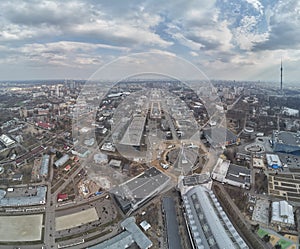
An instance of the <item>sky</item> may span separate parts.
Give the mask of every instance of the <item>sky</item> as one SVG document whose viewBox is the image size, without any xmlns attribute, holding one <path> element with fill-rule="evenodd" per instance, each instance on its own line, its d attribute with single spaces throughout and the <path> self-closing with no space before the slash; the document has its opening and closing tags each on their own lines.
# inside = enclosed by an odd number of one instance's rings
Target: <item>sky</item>
<svg viewBox="0 0 300 249">
<path fill-rule="evenodd" d="M 93 0 L 48 1 L 40 0 L 12 0 L 8 1 L 2 0 L 0 4 L 0 80 L 63 79 L 87 79 L 100 67 L 120 57 L 135 53 L 152 52 L 181 57 L 197 66 L 210 79 L 264 81 L 278 82 L 280 78 L 280 62 L 282 58 L 284 71 L 284 82 L 300 82 L 300 0 L 168 0 L 164 1 L 152 0 Z"/>
</svg>

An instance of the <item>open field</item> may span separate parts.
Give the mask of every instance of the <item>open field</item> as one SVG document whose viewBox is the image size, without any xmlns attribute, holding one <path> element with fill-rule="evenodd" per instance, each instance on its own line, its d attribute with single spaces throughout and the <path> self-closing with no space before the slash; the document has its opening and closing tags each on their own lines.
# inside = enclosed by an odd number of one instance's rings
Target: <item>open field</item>
<svg viewBox="0 0 300 249">
<path fill-rule="evenodd" d="M 42 234 L 42 230 L 43 214 L 37 214 L 35 215 L 10 216 L 0 216 L 0 241 L 14 242 L 15 241 L 36 241 L 41 239 Z"/>
<path fill-rule="evenodd" d="M 56 231 L 58 231 L 72 228 L 88 223 L 99 219 L 98 215 L 96 211 L 96 208 L 91 208 L 79 212 L 62 216 L 56 218 Z"/>
</svg>

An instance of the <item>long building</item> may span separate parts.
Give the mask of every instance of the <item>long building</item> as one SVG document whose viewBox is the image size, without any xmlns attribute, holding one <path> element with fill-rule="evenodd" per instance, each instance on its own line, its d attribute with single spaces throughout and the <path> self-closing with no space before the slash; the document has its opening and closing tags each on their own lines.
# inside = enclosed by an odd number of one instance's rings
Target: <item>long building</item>
<svg viewBox="0 0 300 249">
<path fill-rule="evenodd" d="M 168 185 L 170 181 L 170 177 L 166 175 L 154 167 L 152 167 L 141 174 L 120 185 L 115 188 L 111 190 L 118 204 L 124 213 L 129 213 L 133 211 L 142 205 L 148 200 L 149 200 L 157 194 L 164 190 Z"/>
<path fill-rule="evenodd" d="M 225 183 L 234 186 L 249 189 L 251 185 L 251 170 L 245 167 L 232 164 L 227 160 L 218 159 L 216 166 L 215 166 L 211 175 L 211 178 L 222 183 Z"/>
<path fill-rule="evenodd" d="M 182 249 L 179 231 L 179 227 L 178 225 L 174 199 L 170 197 L 164 197 L 162 200 L 162 205 L 163 211 L 165 218 L 166 227 L 167 233 L 167 237 L 168 249 Z"/>
<path fill-rule="evenodd" d="M 196 186 L 181 191 L 186 220 L 188 224 L 191 236 L 191 241 L 195 249 L 245 249 L 249 248 L 245 242 L 236 230 L 223 210 L 213 192 L 205 187 L 201 186 Z"/>
<path fill-rule="evenodd" d="M 8 197 L 6 191 L 2 190 L 0 190 L 0 206 L 6 207 L 13 206 L 13 207 L 20 206 L 25 206 L 42 205 L 46 203 L 46 200 L 47 186 L 37 186 L 36 189 L 35 195 L 22 196 L 18 196 Z"/>
<path fill-rule="evenodd" d="M 143 249 L 147 249 L 153 246 L 152 242 L 149 239 L 141 230 L 136 224 L 135 221 L 136 221 L 134 217 L 129 217 L 120 223 L 121 226 L 124 231 L 116 236 L 97 245 L 88 248 L 91 249 L 125 249 L 129 247 L 133 244 L 135 243 L 139 248 Z"/>
<path fill-rule="evenodd" d="M 140 147 L 141 143 L 142 136 L 143 134 L 146 121 L 146 116 L 134 116 L 131 121 L 122 139 L 121 138 L 120 144 L 125 145 L 137 147 Z"/>
</svg>

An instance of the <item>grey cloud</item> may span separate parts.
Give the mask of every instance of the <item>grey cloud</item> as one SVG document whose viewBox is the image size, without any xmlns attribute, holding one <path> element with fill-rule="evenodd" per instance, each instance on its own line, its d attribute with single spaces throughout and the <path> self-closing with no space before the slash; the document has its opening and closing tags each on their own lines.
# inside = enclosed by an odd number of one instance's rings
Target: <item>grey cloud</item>
<svg viewBox="0 0 300 249">
<path fill-rule="evenodd" d="M 253 47 L 253 51 L 266 50 L 291 49 L 300 49 L 300 2 L 297 0 L 287 0 L 283 2 L 279 2 L 275 9 L 271 11 L 271 14 L 269 22 L 269 35 L 267 39 L 263 42 L 255 43 Z"/>
<path fill-rule="evenodd" d="M 253 47 L 254 52 L 255 51 L 260 50 L 267 50 L 288 49 L 295 49 L 300 48 L 300 31 L 299 29 L 300 23 L 297 25 L 288 23 L 284 22 L 286 23 L 278 23 L 273 25 L 268 38 L 266 41 L 260 43 L 256 43 Z"/>
<path fill-rule="evenodd" d="M 211 50 L 218 49 L 221 45 L 221 43 L 219 41 L 210 39 L 210 40 L 206 38 L 201 36 L 201 35 L 196 36 L 195 34 L 191 33 L 189 34 L 187 34 L 186 37 L 194 42 L 198 43 L 202 45 L 203 45 L 205 50 Z"/>
</svg>

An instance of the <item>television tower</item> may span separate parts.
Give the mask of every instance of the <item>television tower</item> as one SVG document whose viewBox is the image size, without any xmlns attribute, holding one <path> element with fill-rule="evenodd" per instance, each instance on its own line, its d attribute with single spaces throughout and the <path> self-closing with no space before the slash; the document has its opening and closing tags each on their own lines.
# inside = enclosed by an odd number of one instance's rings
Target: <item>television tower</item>
<svg viewBox="0 0 300 249">
<path fill-rule="evenodd" d="M 280 70 L 281 74 L 280 77 L 281 75 L 280 82 L 280 89 L 282 93 L 283 89 L 283 71 L 282 62 L 282 58 L 281 61 L 281 65 Z"/>
</svg>

